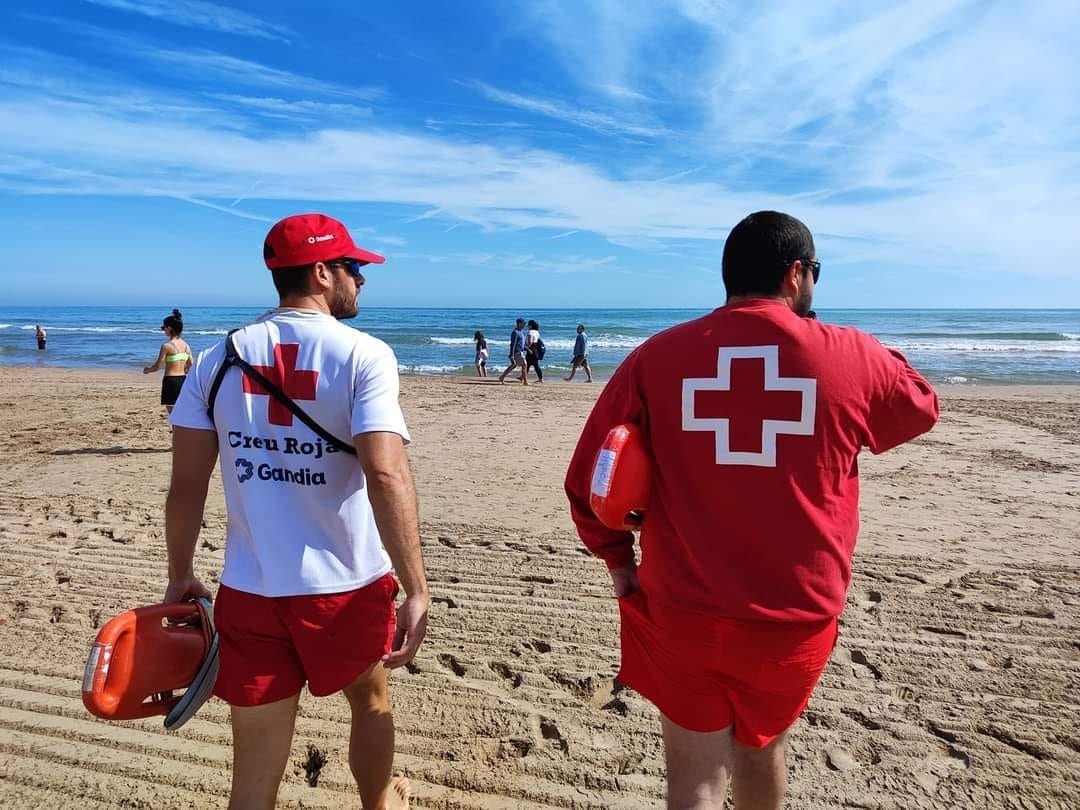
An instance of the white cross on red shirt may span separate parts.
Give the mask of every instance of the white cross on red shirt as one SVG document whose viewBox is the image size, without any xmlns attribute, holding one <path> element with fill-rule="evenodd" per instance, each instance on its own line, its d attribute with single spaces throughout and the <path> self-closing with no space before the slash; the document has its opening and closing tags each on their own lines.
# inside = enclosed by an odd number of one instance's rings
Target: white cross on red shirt
<svg viewBox="0 0 1080 810">
<path fill-rule="evenodd" d="M 718 350 L 716 377 L 684 379 L 682 389 L 682 427 L 684 431 L 705 431 L 715 433 L 715 456 L 717 465 L 743 465 L 773 467 L 777 466 L 777 436 L 781 434 L 811 436 L 814 432 L 816 405 L 816 380 L 812 378 L 780 377 L 778 367 L 778 346 L 723 347 Z M 770 392 L 794 392 L 800 394 L 797 419 L 772 419 L 765 411 L 766 403 L 752 403 L 758 406 L 752 413 L 745 410 L 746 404 L 741 408 L 725 407 L 726 416 L 702 417 L 697 415 L 696 396 L 700 392 L 730 392 L 733 398 L 747 397 L 762 400 Z M 734 414 L 743 419 L 755 418 L 761 421 L 760 452 L 732 450 L 731 418 Z M 761 390 L 732 389 L 732 361 L 741 359 L 760 359 L 764 365 L 764 381 Z"/>
</svg>

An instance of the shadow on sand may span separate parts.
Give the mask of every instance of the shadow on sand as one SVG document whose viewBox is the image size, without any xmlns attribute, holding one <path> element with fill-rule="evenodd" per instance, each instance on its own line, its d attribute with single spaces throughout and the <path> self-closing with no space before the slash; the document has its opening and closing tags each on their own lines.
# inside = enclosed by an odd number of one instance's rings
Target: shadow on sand
<svg viewBox="0 0 1080 810">
<path fill-rule="evenodd" d="M 159 453 L 167 453 L 171 452 L 170 448 L 131 448 L 119 446 L 113 447 L 95 448 L 59 449 L 51 452 L 52 455 L 64 456 L 71 455 L 113 455 L 136 454 Z"/>
</svg>

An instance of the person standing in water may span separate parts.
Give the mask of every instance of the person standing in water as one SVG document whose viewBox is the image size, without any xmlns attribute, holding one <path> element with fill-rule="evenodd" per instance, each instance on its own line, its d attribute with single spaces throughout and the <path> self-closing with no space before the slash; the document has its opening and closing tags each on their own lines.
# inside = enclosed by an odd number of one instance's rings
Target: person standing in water
<svg viewBox="0 0 1080 810">
<path fill-rule="evenodd" d="M 149 374 L 155 372 L 164 366 L 164 376 L 161 391 L 161 402 L 171 414 L 192 363 L 192 355 L 190 347 L 181 337 L 183 329 L 182 315 L 178 309 L 174 309 L 171 315 L 165 317 L 161 328 L 168 338 L 161 346 L 158 357 L 154 364 L 144 367 L 143 374 Z"/>
<path fill-rule="evenodd" d="M 46 350 L 47 331 L 40 325 L 35 325 L 36 333 L 36 338 L 38 349 L 42 351 Z"/>
<path fill-rule="evenodd" d="M 564 379 L 568 382 L 572 381 L 578 368 L 583 368 L 587 376 L 587 382 L 592 382 L 592 371 L 588 361 L 588 336 L 583 324 L 577 325 L 577 331 L 571 364 L 571 368 L 570 375 Z"/>
<path fill-rule="evenodd" d="M 499 382 L 503 383 L 508 374 L 520 368 L 522 384 L 527 385 L 526 345 L 525 328 L 525 319 L 517 318 L 515 327 L 510 336 L 510 347 L 508 356 L 511 364 L 500 374 Z"/>
<path fill-rule="evenodd" d="M 489 357 L 489 352 L 486 339 L 482 331 L 476 331 L 473 338 L 476 346 L 475 361 L 476 370 L 479 377 L 488 377 L 486 364 Z"/>
<path fill-rule="evenodd" d="M 529 319 L 525 343 L 526 351 L 526 373 L 529 368 L 534 368 L 539 382 L 543 383 L 543 372 L 540 364 L 544 356 L 545 348 L 540 334 L 538 321 Z"/>
</svg>

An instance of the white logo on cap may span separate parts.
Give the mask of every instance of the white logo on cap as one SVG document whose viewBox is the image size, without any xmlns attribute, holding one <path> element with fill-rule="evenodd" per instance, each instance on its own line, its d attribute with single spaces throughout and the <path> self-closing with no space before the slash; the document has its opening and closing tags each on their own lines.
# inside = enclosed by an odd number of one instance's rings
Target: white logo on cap
<svg viewBox="0 0 1080 810">
<path fill-rule="evenodd" d="M 306 241 L 310 244 L 314 244 L 318 242 L 323 242 L 335 239 L 335 234 L 325 234 L 327 235 L 315 236 L 309 236 Z"/>
</svg>

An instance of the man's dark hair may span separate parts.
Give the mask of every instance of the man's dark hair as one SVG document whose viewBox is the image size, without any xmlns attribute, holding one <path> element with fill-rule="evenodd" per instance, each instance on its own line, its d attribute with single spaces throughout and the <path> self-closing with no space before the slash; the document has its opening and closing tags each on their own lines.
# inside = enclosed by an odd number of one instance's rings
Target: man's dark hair
<svg viewBox="0 0 1080 810">
<path fill-rule="evenodd" d="M 803 223 L 790 215 L 773 211 L 761 211 L 748 215 L 732 229 L 725 243 L 722 261 L 722 276 L 728 297 L 748 295 L 774 296 L 779 292 L 784 275 L 793 260 L 815 258 L 815 249 L 812 234 Z"/>
<path fill-rule="evenodd" d="M 277 268 L 271 270 L 273 283 L 281 299 L 292 296 L 306 294 L 308 285 L 309 271 L 313 268 L 314 264 L 300 266 Z"/>
<path fill-rule="evenodd" d="M 517 318 L 515 323 L 517 324 L 515 325 L 523 325 L 525 324 L 525 320 L 521 318 Z"/>
</svg>

